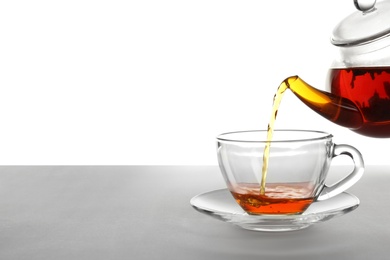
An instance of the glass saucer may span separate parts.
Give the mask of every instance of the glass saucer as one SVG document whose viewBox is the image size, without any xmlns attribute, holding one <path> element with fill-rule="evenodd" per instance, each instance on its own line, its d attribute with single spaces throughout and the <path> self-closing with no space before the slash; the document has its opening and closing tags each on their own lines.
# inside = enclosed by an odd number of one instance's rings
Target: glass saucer
<svg viewBox="0 0 390 260">
<path fill-rule="evenodd" d="M 230 192 L 226 189 L 222 189 L 201 194 L 196 196 L 191 199 L 190 203 L 197 211 L 216 218 L 223 221 L 237 225 L 245 229 L 257 231 L 289 231 L 302 229 L 314 224 L 332 219 L 334 217 L 341 216 L 354 210 L 359 206 L 359 199 L 354 195 L 344 192 L 327 200 L 314 202 L 304 213 L 297 215 L 249 215 L 236 203 Z"/>
</svg>

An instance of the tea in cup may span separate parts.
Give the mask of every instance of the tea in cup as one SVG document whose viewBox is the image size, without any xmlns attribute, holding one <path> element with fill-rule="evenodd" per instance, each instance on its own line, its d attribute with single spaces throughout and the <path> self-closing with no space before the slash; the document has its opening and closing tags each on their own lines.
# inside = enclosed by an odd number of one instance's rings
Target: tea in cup
<svg viewBox="0 0 390 260">
<path fill-rule="evenodd" d="M 315 201 L 325 200 L 343 192 L 355 184 L 361 177 L 364 171 L 364 164 L 362 156 L 358 150 L 350 145 L 333 143 L 331 134 L 319 131 L 303 130 L 274 130 L 272 141 L 266 141 L 267 131 L 245 131 L 220 134 L 217 138 L 217 150 L 219 166 L 228 188 L 236 201 L 248 214 L 271 214 L 275 215 L 292 214 L 301 214 Z M 332 159 L 340 155 L 347 155 L 353 160 L 354 168 L 351 173 L 331 186 L 325 184 Z M 270 153 L 264 152 L 267 145 Z M 266 167 L 262 164 L 267 163 Z"/>
</svg>

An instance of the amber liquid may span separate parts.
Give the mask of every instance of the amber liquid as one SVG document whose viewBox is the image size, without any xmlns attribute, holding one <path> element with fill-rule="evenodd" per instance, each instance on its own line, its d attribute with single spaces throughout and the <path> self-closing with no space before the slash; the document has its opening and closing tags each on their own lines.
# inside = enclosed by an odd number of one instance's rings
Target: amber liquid
<svg viewBox="0 0 390 260">
<path fill-rule="evenodd" d="M 358 133 L 374 137 L 390 137 L 390 67 L 365 67 L 363 68 L 335 69 L 329 70 L 329 87 L 332 93 L 350 100 L 357 106 L 362 116 L 363 123 L 359 128 L 354 130 Z"/>
<path fill-rule="evenodd" d="M 299 214 L 305 211 L 315 199 L 312 196 L 312 186 L 308 183 L 296 183 L 292 184 L 288 183 L 289 184 L 267 184 L 266 191 L 263 195 L 260 193 L 257 185 L 253 184 L 241 184 L 232 194 L 236 201 L 243 209 L 251 214 Z"/>
<path fill-rule="evenodd" d="M 284 93 L 288 86 L 283 82 L 278 88 L 273 100 L 273 107 L 270 120 L 267 129 L 267 142 L 266 142 L 263 154 L 263 161 L 262 172 L 260 190 L 260 194 L 264 195 L 265 193 L 265 189 L 267 173 L 268 168 L 269 156 L 270 149 L 272 137 L 273 137 L 274 125 L 277 115 L 278 110 Z"/>
<path fill-rule="evenodd" d="M 347 100 L 329 95 L 329 93 L 319 91 L 306 83 L 297 76 L 286 78 L 279 86 L 273 100 L 273 106 L 271 116 L 267 130 L 267 140 L 263 154 L 263 160 L 262 173 L 258 200 L 262 201 L 267 200 L 268 197 L 266 187 L 266 181 L 269 161 L 269 157 L 275 122 L 280 104 L 282 100 L 283 95 L 288 88 L 301 99 L 304 103 L 313 108 L 316 108 L 324 116 L 335 121 L 346 117 L 352 120 L 356 118 L 361 118 L 360 114 L 356 107 Z M 311 198 L 304 198 L 284 200 L 284 199 L 278 202 L 279 199 L 269 198 L 268 202 L 274 205 L 278 205 L 278 213 L 285 213 L 281 208 L 286 207 L 287 212 L 292 213 L 296 208 L 298 213 L 299 212 L 311 203 L 313 199 Z M 248 207 L 253 209 L 253 206 L 248 206 L 249 201 L 253 199 L 254 194 L 249 192 L 245 194 L 235 195 L 240 197 L 244 208 Z M 340 103 L 348 110 L 346 112 L 340 113 Z M 358 120 L 354 120 L 355 123 L 359 124 Z M 268 211 L 272 211 L 270 208 Z"/>
</svg>

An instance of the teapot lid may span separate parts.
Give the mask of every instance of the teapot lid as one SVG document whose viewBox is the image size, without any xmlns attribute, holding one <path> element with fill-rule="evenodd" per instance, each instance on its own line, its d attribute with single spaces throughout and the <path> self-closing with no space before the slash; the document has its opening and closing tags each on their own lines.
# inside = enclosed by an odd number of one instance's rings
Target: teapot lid
<svg viewBox="0 0 390 260">
<path fill-rule="evenodd" d="M 390 1 L 383 1 L 376 4 L 376 0 L 354 0 L 355 7 L 360 10 L 353 13 L 340 22 L 335 28 L 331 40 L 332 44 L 339 46 L 352 46 L 361 45 L 372 42 L 385 37 L 390 37 Z"/>
</svg>

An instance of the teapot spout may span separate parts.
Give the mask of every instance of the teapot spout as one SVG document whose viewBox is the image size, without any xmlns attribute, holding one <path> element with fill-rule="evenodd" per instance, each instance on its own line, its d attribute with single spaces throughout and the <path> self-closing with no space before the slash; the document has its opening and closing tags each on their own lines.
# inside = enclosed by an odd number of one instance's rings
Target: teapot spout
<svg viewBox="0 0 390 260">
<path fill-rule="evenodd" d="M 346 127 L 352 130 L 355 130 L 363 126 L 363 118 L 361 112 L 357 106 L 350 100 L 325 91 L 319 90 L 311 86 L 297 76 L 293 76 L 284 80 L 282 84 L 284 84 L 305 104 L 310 108 L 325 118 L 341 126 Z"/>
</svg>

